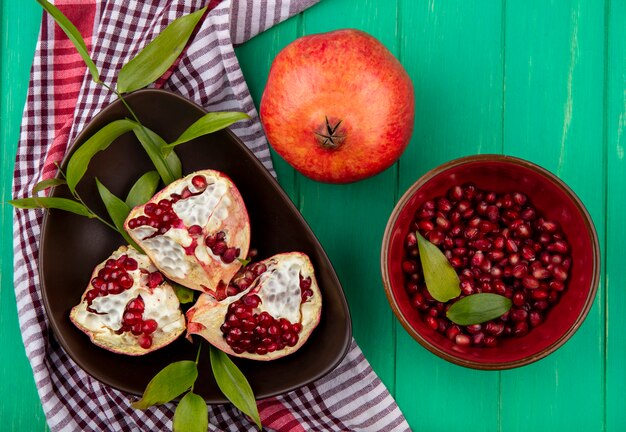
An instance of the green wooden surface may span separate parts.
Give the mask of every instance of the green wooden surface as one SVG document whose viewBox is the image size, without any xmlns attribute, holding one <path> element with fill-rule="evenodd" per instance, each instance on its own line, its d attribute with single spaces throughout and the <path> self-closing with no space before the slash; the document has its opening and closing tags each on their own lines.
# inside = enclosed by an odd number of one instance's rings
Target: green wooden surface
<svg viewBox="0 0 626 432">
<path fill-rule="evenodd" d="M 274 159 L 280 182 L 318 235 L 341 278 L 352 311 L 355 336 L 369 361 L 397 400 L 414 431 L 626 431 L 626 374 L 624 365 L 626 356 L 626 278 L 623 274 L 626 189 L 626 1 L 526 1 L 326 0 L 236 49 L 254 100 L 258 105 L 273 56 L 297 36 L 351 26 L 366 30 L 383 42 L 405 66 L 413 80 L 416 93 L 416 116 L 414 138 L 399 163 L 376 177 L 348 186 L 323 185 L 303 178 L 278 157 Z M 386 220 L 398 196 L 424 172 L 441 163 L 463 155 L 491 152 L 511 154 L 535 161 L 561 176 L 577 193 L 592 213 L 600 238 L 603 255 L 603 279 L 593 309 L 577 334 L 554 355 L 523 368 L 502 372 L 473 371 L 447 363 L 423 349 L 396 322 L 385 299 L 379 275 L 379 248 Z M 0 221 L 2 230 L 0 336 L 0 417 L 4 430 L 46 430 L 45 422 L 19 334 L 12 283 L 11 212 L 3 203 Z M 5 2 L 0 7 L 0 107 L 2 151 L 2 203 L 9 197 L 16 142 L 40 14 L 35 2 Z"/>
</svg>

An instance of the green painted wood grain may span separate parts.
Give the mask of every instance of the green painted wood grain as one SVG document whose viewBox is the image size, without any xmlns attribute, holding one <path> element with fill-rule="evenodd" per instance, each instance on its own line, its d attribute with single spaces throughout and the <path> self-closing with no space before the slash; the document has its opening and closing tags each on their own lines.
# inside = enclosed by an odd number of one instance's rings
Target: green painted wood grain
<svg viewBox="0 0 626 432">
<path fill-rule="evenodd" d="M 235 49 L 237 57 L 258 112 L 259 106 L 272 61 L 281 49 L 296 38 L 302 21 L 301 15 L 284 22 L 267 31 L 260 34 L 244 44 Z M 298 204 L 299 196 L 298 178 L 295 174 L 295 170 L 281 158 L 277 156 L 273 149 L 270 149 L 275 170 L 281 185 L 296 205 Z"/>
<path fill-rule="evenodd" d="M 605 174 L 603 142 L 604 41 L 605 29 L 603 5 L 592 1 L 506 1 L 505 74 L 504 152 L 534 161 L 554 172 L 570 185 L 583 201 L 592 215 L 602 244 L 604 237 Z M 604 290 L 601 285 L 595 304 L 586 320 L 574 337 L 557 352 L 543 360 L 523 368 L 502 373 L 502 431 L 521 431 L 550 429 L 591 431 L 602 430 L 604 423 L 603 395 L 604 387 Z"/>
<path fill-rule="evenodd" d="M 502 124 L 502 14 L 500 1 L 449 1 L 445 2 L 404 0 L 400 4 L 401 60 L 406 67 L 415 84 L 416 102 L 415 131 L 410 145 L 400 162 L 399 186 L 402 193 L 426 171 L 448 160 L 473 153 L 497 153 L 501 150 Z M 493 431 L 498 429 L 498 394 L 499 374 L 467 369 L 443 361 L 418 345 L 402 328 L 398 326 L 396 394 L 398 403 L 415 430 L 470 431 Z"/>
<path fill-rule="evenodd" d="M 626 406 L 626 369 L 625 365 L 626 349 L 624 326 L 626 318 L 626 275 L 624 271 L 624 246 L 626 239 L 626 163 L 624 156 L 626 145 L 626 25 L 626 1 L 609 1 L 607 37 L 607 106 L 606 136 L 607 142 L 607 165 L 608 186 L 606 217 L 607 236 L 606 241 L 606 275 L 607 288 L 605 301 L 606 307 L 606 404 L 605 408 L 606 432 L 616 432 L 626 430 L 626 416 L 622 415 Z"/>
<path fill-rule="evenodd" d="M 3 429 L 11 431 L 34 431 L 47 429 L 43 413 L 35 387 L 31 368 L 26 358 L 21 336 L 19 330 L 13 283 L 12 209 L 6 202 L 11 196 L 12 175 L 22 113 L 41 13 L 36 2 L 6 2 L 0 3 L 0 131 L 2 175 L 0 181 L 0 225 L 2 232 L 0 263 L 0 323 L 2 347 L 0 351 L 0 417 Z"/>
<path fill-rule="evenodd" d="M 300 183 L 300 210 L 311 226 L 331 259 L 341 281 L 349 303 L 352 317 L 354 337 L 374 369 L 391 392 L 394 392 L 394 357 L 395 341 L 393 337 L 394 322 L 392 313 L 387 306 L 379 269 L 379 247 L 386 222 L 395 202 L 394 195 L 397 175 L 395 166 L 372 178 L 349 185 L 334 185 L 322 184 L 302 177 Z M 398 42 L 396 30 L 397 11 L 394 2 L 381 2 L 374 0 L 361 1 L 357 8 L 351 0 L 322 1 L 304 12 L 303 33 L 308 34 L 325 32 L 345 27 L 357 28 L 368 32 L 383 42 L 392 53 L 398 54 Z"/>
</svg>

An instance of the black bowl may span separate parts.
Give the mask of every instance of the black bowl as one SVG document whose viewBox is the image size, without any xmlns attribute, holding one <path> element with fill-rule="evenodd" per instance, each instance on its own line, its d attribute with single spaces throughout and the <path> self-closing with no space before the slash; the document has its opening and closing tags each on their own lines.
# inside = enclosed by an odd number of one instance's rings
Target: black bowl
<svg viewBox="0 0 626 432">
<path fill-rule="evenodd" d="M 277 182 L 240 140 L 228 129 L 193 140 L 176 148 L 186 174 L 202 169 L 214 169 L 226 173 L 237 186 L 243 197 L 250 216 L 252 237 L 251 247 L 258 248 L 260 260 L 282 252 L 299 251 L 307 254 L 312 260 L 323 298 L 321 322 L 304 346 L 294 354 L 269 362 L 234 359 L 249 381 L 258 399 L 269 397 L 298 388 L 322 377 L 339 364 L 349 349 L 351 338 L 351 325 L 348 307 L 340 283 L 326 254 L 308 225 Z M 87 337 L 69 321 L 70 309 L 78 303 L 89 281 L 93 268 L 124 242 L 121 236 L 98 221 L 52 209 L 45 214 L 41 236 L 39 270 L 45 309 L 57 339 L 72 359 L 90 375 L 102 382 L 120 390 L 140 395 L 154 374 L 173 361 L 195 359 L 197 348 L 182 337 L 166 347 L 144 356 L 134 357 L 113 353 L 93 345 Z M 87 205 L 101 215 L 107 215 L 95 185 L 95 176 L 116 195 L 123 198 L 140 175 L 154 168 L 146 154 L 131 132 L 122 136 L 92 159 L 86 174 L 76 189 Z M 149 89 L 136 92 L 127 97 L 128 102 L 144 124 L 170 142 L 192 123 L 206 113 L 204 109 L 177 95 L 165 91 Z M 80 135 L 64 163 L 63 168 L 74 150 L 102 127 L 112 121 L 130 116 L 119 99 L 97 115 Z M 204 350 L 199 363 L 200 376 L 194 390 L 211 403 L 227 403 L 217 386 L 211 372 L 208 351 Z M 71 197 L 65 186 L 54 188 L 50 196 Z"/>
</svg>

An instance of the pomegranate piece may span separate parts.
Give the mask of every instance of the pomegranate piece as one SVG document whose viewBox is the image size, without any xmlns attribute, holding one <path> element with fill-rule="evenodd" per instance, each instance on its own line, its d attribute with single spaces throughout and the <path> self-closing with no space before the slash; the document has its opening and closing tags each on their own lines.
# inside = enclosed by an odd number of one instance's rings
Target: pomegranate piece
<svg viewBox="0 0 626 432">
<path fill-rule="evenodd" d="M 547 220 L 532 204 L 526 195 L 515 191 L 503 194 L 477 188 L 470 184 L 452 186 L 446 194 L 423 203 L 416 211 L 404 244 L 404 258 L 398 269 L 405 276 L 405 287 L 412 307 L 420 313 L 425 326 L 445 336 L 457 345 L 493 347 L 503 337 L 522 337 L 544 322 L 549 309 L 558 301 L 560 292 L 566 289 L 566 283 L 572 263 L 570 254 L 571 250 L 558 222 Z M 450 263 L 459 275 L 462 297 L 476 293 L 493 292 L 511 298 L 514 306 L 508 314 L 478 326 L 457 326 L 450 322 L 440 310 L 447 306 L 432 299 L 426 288 L 415 244 L 415 229 L 443 251 Z"/>
<path fill-rule="evenodd" d="M 276 359 L 293 353 L 303 345 L 319 322 L 322 303 L 321 295 L 310 260 L 306 255 L 296 252 L 279 254 L 250 266 L 248 278 L 244 274 L 239 278 L 249 280 L 247 288 L 234 296 L 218 301 L 208 295 L 201 295 L 196 304 L 187 312 L 188 328 L 187 336 L 198 334 L 222 351 L 235 356 L 264 361 Z"/>
<path fill-rule="evenodd" d="M 71 310 L 70 319 L 81 330 L 88 335 L 95 345 L 117 353 L 131 355 L 142 355 L 165 346 L 180 336 L 185 329 L 185 320 L 180 308 L 179 302 L 172 287 L 164 281 L 163 277 L 146 256 L 135 251 L 132 247 L 122 246 L 111 255 L 106 261 L 95 268 L 90 282 L 78 305 Z M 160 278 L 160 283 L 154 286 L 149 282 Z"/>
<path fill-rule="evenodd" d="M 146 253 L 160 272 L 170 279 L 190 288 L 204 292 L 220 298 L 219 287 L 227 284 L 242 266 L 238 258 L 245 258 L 248 252 L 250 239 L 250 223 L 244 202 L 238 190 L 229 178 L 220 172 L 212 170 L 202 170 L 189 175 L 171 184 L 158 193 L 146 204 L 133 209 L 126 220 L 125 227 L 129 234 Z"/>
</svg>

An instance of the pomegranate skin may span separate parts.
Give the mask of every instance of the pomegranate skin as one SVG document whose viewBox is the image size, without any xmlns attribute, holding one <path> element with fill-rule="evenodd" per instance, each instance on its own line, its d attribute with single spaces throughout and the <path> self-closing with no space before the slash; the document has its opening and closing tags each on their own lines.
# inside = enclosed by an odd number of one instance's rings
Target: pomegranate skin
<svg viewBox="0 0 626 432">
<path fill-rule="evenodd" d="M 267 138 L 274 149 L 299 172 L 315 180 L 330 183 L 349 183 L 377 174 L 392 165 L 402 154 L 409 142 L 413 130 L 414 114 L 414 90 L 409 76 L 397 59 L 375 38 L 359 30 L 347 29 L 299 38 L 283 49 L 273 62 L 260 106 L 260 116 Z M 336 129 L 334 134 L 330 134 L 329 128 Z M 332 140 L 323 137 L 332 135 Z"/>
</svg>

